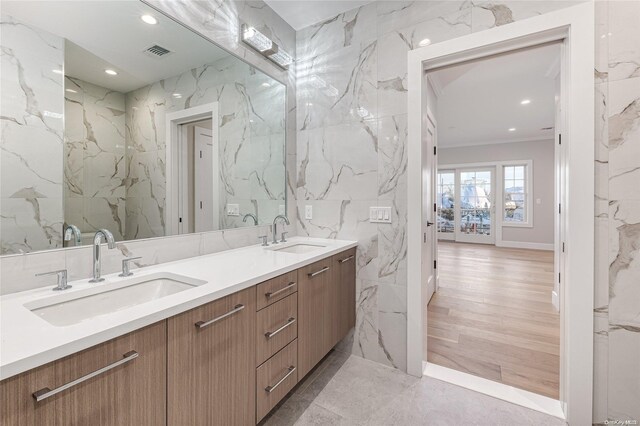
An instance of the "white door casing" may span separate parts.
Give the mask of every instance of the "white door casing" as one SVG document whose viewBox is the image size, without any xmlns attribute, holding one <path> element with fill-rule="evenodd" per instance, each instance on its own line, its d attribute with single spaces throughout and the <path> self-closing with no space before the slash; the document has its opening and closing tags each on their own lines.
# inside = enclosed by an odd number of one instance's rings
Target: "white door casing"
<svg viewBox="0 0 640 426">
<path fill-rule="evenodd" d="M 218 190 L 219 186 L 217 169 L 218 169 L 217 141 L 214 141 L 211 129 L 195 127 L 194 132 L 194 172 L 195 214 L 195 232 L 203 232 L 215 230 L 219 229 L 219 211 L 220 213 Z"/>
<path fill-rule="evenodd" d="M 437 172 L 436 155 L 436 128 L 435 119 L 429 110 L 426 119 L 427 124 L 424 142 L 424 148 L 422 152 L 422 201 L 423 199 L 422 211 L 425 219 L 422 221 L 423 243 L 423 252 L 422 275 L 424 280 L 426 280 L 426 287 L 425 308 L 435 291 L 436 287 L 436 253 L 434 249 L 436 245 L 437 229 L 435 225 L 436 219 L 436 213 L 433 207 L 435 203 L 435 176 Z"/>
</svg>

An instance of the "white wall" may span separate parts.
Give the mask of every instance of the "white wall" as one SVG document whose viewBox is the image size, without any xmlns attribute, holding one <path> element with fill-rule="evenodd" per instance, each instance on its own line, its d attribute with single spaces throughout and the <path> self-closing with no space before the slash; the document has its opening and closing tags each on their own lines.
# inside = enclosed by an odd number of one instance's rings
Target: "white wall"
<svg viewBox="0 0 640 426">
<path fill-rule="evenodd" d="M 531 199 L 533 203 L 533 228 L 503 226 L 502 235 L 502 241 L 508 241 L 553 244 L 554 234 L 554 140 L 549 140 L 512 143 L 506 143 L 465 147 L 447 148 L 440 147 L 438 158 L 440 169 L 443 165 L 492 162 L 516 160 L 533 160 L 533 182 Z M 496 199 L 496 214 L 500 214 L 500 205 Z M 536 199 L 540 199 L 541 204 L 536 204 Z"/>
</svg>

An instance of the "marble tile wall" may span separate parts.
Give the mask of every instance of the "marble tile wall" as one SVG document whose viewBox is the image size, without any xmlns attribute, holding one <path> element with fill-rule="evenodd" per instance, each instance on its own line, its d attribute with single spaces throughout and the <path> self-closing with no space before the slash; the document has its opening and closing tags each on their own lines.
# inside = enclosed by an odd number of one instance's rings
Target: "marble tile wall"
<svg viewBox="0 0 640 426">
<path fill-rule="evenodd" d="M 0 229 L 2 236 L 0 254 L 18 253 L 60 247 L 62 243 L 63 209 L 63 85 L 64 43 L 63 39 L 23 23 L 3 14 L 0 19 L 1 45 L 1 99 L 0 181 Z"/>
<path fill-rule="evenodd" d="M 357 281 L 358 285 L 357 325 L 353 336 L 341 344 L 353 353 L 401 369 L 406 369 L 406 187 L 407 85 L 406 54 L 426 37 L 435 43 L 574 5 L 573 1 L 378 1 L 331 18 L 297 32 L 298 75 L 297 80 L 297 205 L 300 213 L 306 204 L 313 206 L 313 220 L 298 214 L 298 233 L 304 235 L 359 240 Z M 601 423 L 608 419 L 640 419 L 640 378 L 640 238 L 640 124 L 640 1 L 597 1 L 596 6 L 596 140 L 593 145 L 596 152 L 596 248 L 595 365 L 594 420 Z M 376 205 L 393 207 L 394 220 L 392 225 L 375 225 L 368 222 L 368 207 Z"/>
<path fill-rule="evenodd" d="M 125 94 L 67 76 L 65 80 L 65 135 L 64 170 L 64 201 L 65 223 L 77 225 L 83 233 L 88 235 L 87 242 L 91 241 L 93 232 L 104 227 L 112 232 L 117 241 L 125 239 L 125 208 L 126 202 L 125 179 Z"/>
<path fill-rule="evenodd" d="M 253 223 L 243 223 L 242 218 L 247 213 L 255 214 L 261 224 L 270 223 L 278 213 L 280 205 L 284 210 L 285 186 L 285 88 L 251 66 L 231 56 L 149 85 L 126 94 L 126 143 L 127 147 L 126 216 L 127 239 L 152 237 L 165 235 L 164 217 L 166 185 L 165 170 L 166 144 L 165 140 L 166 114 L 200 105 L 217 102 L 219 138 L 218 150 L 220 169 L 219 183 L 220 193 L 218 207 L 221 213 L 219 229 L 242 227 Z M 225 206 L 229 203 L 240 204 L 240 216 L 227 216 Z"/>
</svg>

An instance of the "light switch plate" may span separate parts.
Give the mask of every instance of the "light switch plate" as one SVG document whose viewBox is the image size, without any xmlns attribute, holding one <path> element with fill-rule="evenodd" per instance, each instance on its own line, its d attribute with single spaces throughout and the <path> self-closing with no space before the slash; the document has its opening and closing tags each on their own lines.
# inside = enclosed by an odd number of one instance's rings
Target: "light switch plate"
<svg viewBox="0 0 640 426">
<path fill-rule="evenodd" d="M 240 214 L 239 208 L 239 204 L 227 204 L 227 215 L 230 216 L 239 216 Z"/>
<path fill-rule="evenodd" d="M 369 218 L 371 223 L 385 223 L 389 224 L 392 223 L 391 216 L 391 207 L 370 207 L 370 214 Z"/>
<path fill-rule="evenodd" d="M 311 220 L 313 217 L 313 210 L 311 205 L 305 205 L 305 219 L 307 220 Z"/>
</svg>

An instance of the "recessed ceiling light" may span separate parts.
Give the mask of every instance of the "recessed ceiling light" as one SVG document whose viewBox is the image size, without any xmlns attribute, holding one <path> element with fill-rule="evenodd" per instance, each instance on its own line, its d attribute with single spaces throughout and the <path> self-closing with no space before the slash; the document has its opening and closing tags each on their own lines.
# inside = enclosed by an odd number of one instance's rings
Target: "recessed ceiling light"
<svg viewBox="0 0 640 426">
<path fill-rule="evenodd" d="M 271 87 L 271 84 L 267 82 L 263 82 L 265 83 L 262 83 L 262 87 Z"/>
<path fill-rule="evenodd" d="M 509 132 L 513 132 L 516 131 L 516 128 L 509 128 L 508 130 Z"/>
<path fill-rule="evenodd" d="M 150 25 L 156 25 L 158 22 L 158 20 L 154 17 L 150 15 L 142 15 L 141 18 L 142 21 Z"/>
<path fill-rule="evenodd" d="M 529 99 L 523 99 L 521 102 L 522 105 L 526 105 L 531 103 L 531 100 Z"/>
<path fill-rule="evenodd" d="M 67 90 L 66 88 L 66 92 L 73 93 L 77 93 L 77 91 L 73 89 L 68 88 Z"/>
<path fill-rule="evenodd" d="M 182 95 L 179 93 L 173 93 L 172 97 L 173 96 L 175 98 L 182 98 Z"/>
<path fill-rule="evenodd" d="M 118 74 L 115 70 L 111 69 L 105 69 L 104 72 L 109 75 L 114 76 L 118 75 Z"/>
<path fill-rule="evenodd" d="M 53 69 L 52 72 L 56 74 L 60 74 L 61 75 L 65 73 L 62 70 L 58 69 Z"/>
<path fill-rule="evenodd" d="M 431 44 L 431 40 L 427 38 L 425 38 L 419 42 L 419 46 L 422 47 L 426 46 L 430 44 Z"/>
</svg>

